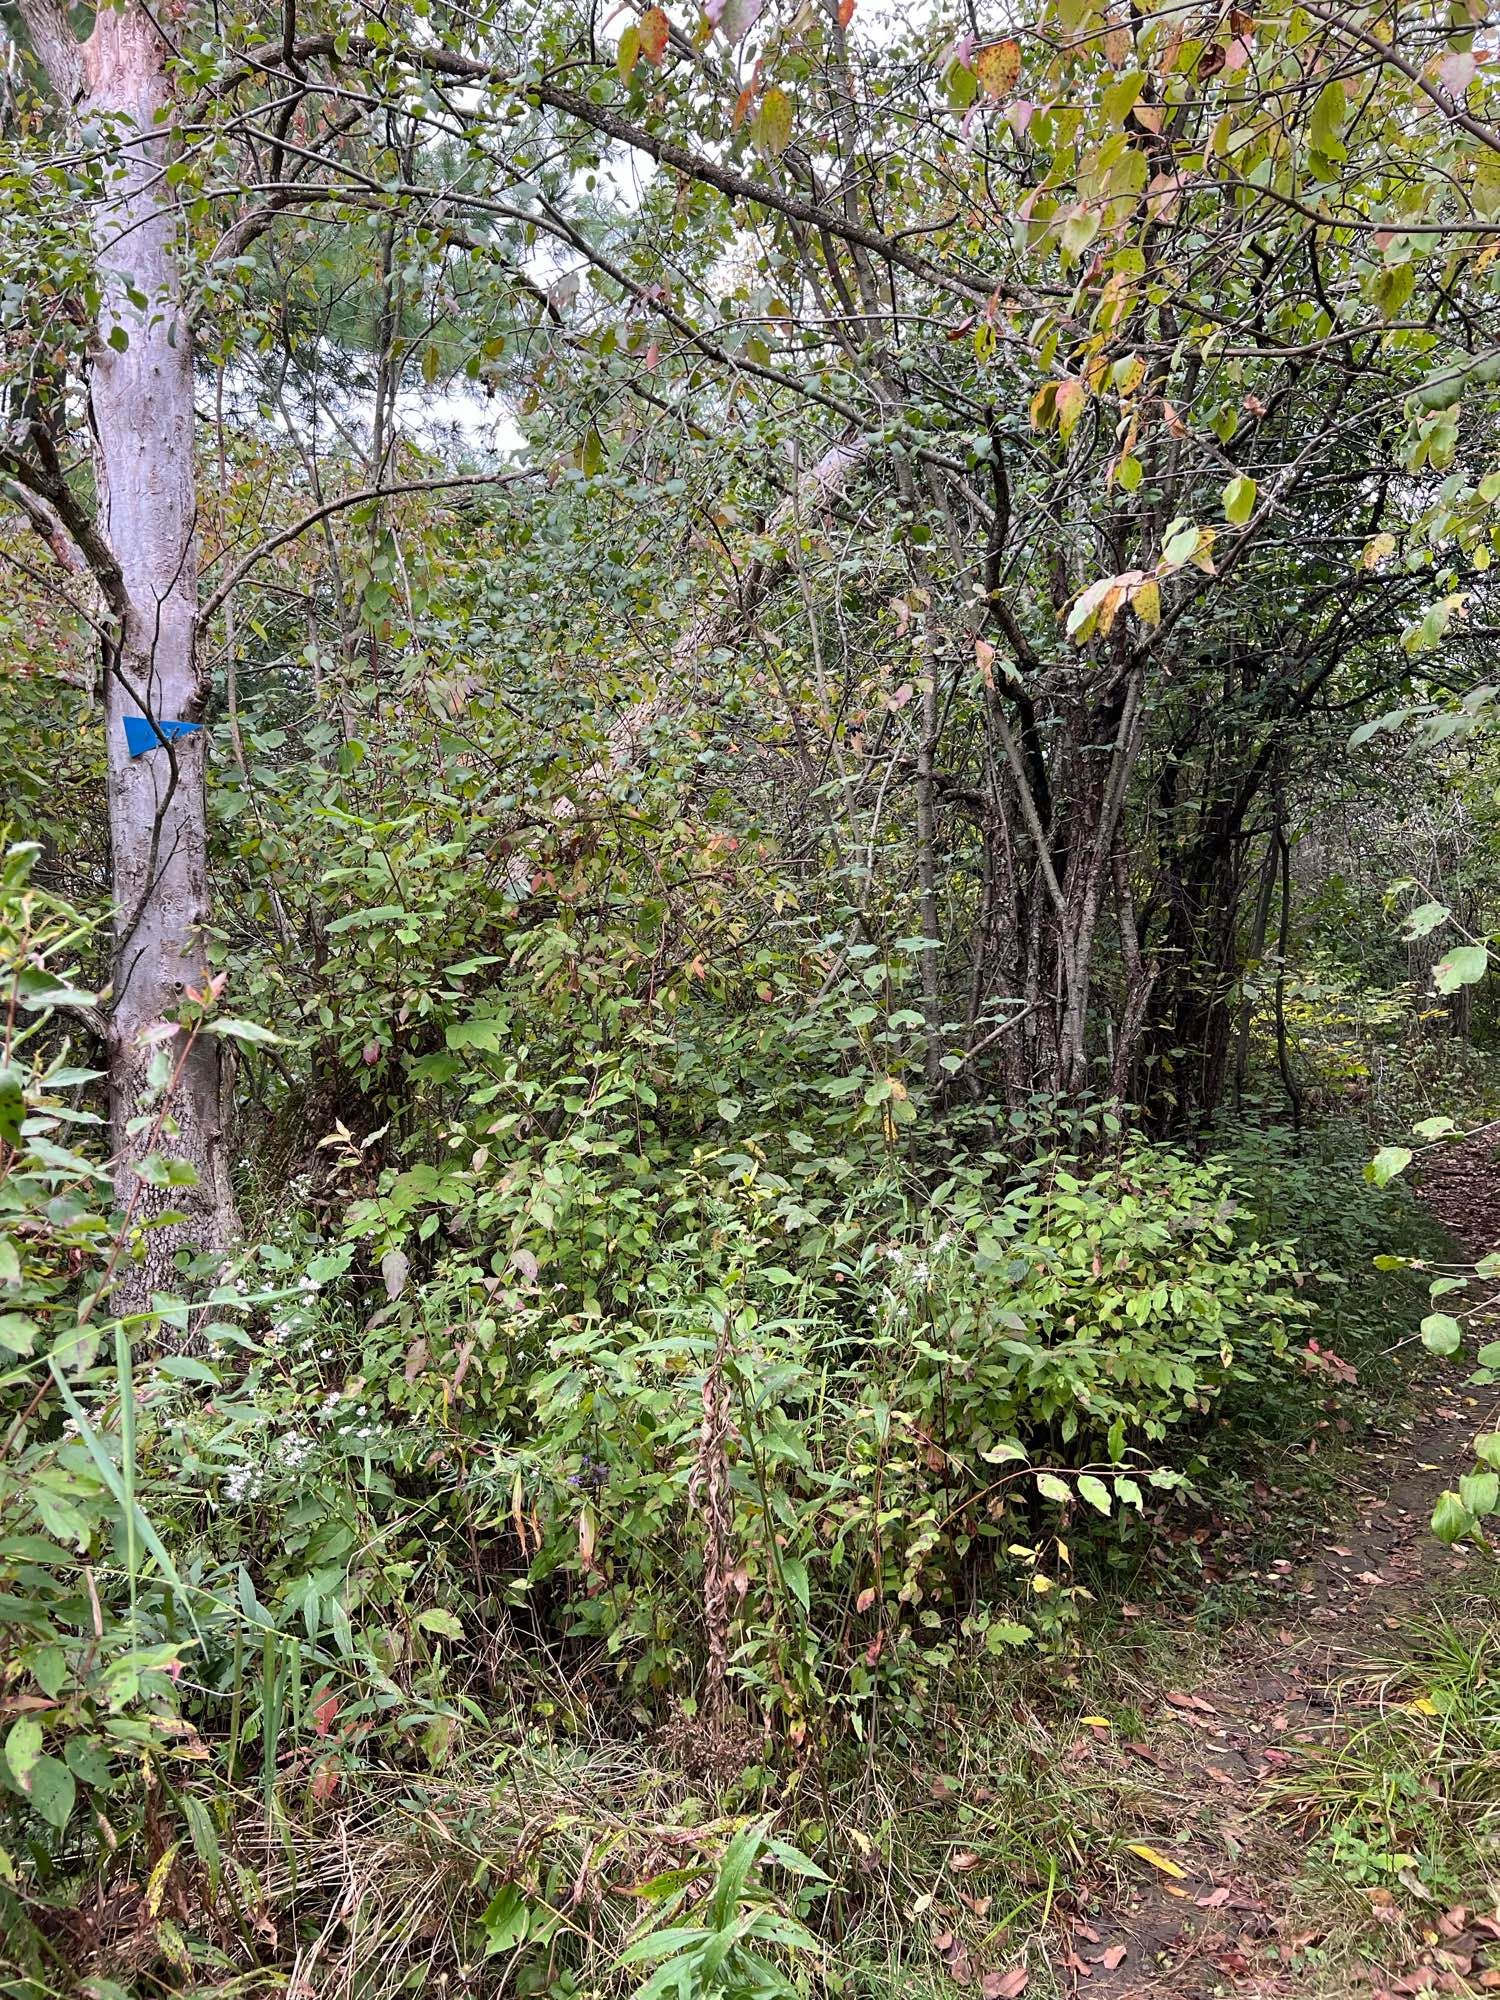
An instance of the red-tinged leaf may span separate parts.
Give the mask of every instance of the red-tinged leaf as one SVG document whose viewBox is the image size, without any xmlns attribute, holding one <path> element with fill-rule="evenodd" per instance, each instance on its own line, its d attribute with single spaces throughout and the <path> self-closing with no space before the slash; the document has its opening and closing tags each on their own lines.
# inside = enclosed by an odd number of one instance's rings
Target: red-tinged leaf
<svg viewBox="0 0 1500 2000">
<path fill-rule="evenodd" d="M 640 20 L 639 29 L 641 51 L 653 66 L 658 66 L 664 58 L 669 40 L 669 24 L 667 16 L 661 7 L 653 6 L 644 13 Z"/>
<path fill-rule="evenodd" d="M 660 357 L 660 344 L 654 340 L 648 344 L 645 357 L 645 366 L 649 372 L 654 372 L 659 365 Z"/>
<path fill-rule="evenodd" d="M 840 0 L 837 14 L 838 24 L 841 29 L 847 29 L 854 15 L 856 6 L 856 0 Z"/>
<path fill-rule="evenodd" d="M 340 1780 L 339 1768 L 333 1758 L 328 1757 L 319 1762 L 312 1775 L 310 1789 L 313 1800 L 318 1804 L 326 1803 L 337 1791 Z"/>
<path fill-rule="evenodd" d="M 867 1587 L 858 1594 L 856 1602 L 856 1609 L 860 1614 L 867 1612 L 873 1605 L 876 1599 L 876 1590 L 872 1587 Z"/>
<path fill-rule="evenodd" d="M 320 1737 L 327 1737 L 338 1713 L 340 1704 L 337 1695 L 330 1694 L 314 1709 L 315 1734 Z"/>
<path fill-rule="evenodd" d="M 731 119 L 732 129 L 738 131 L 750 111 L 756 92 L 756 87 L 753 82 L 739 93 L 734 106 Z"/>
<path fill-rule="evenodd" d="M 974 73 L 986 95 L 997 102 L 1009 96 L 1015 88 L 1021 74 L 1021 50 L 1015 41 L 1007 39 L 987 44 L 976 51 L 973 60 Z"/>
<path fill-rule="evenodd" d="M 1123 1944 L 1116 1944 L 1100 1954 L 1096 1962 L 1107 1970 L 1114 1970 L 1121 1964 L 1127 1955 L 1127 1946 Z"/>
</svg>

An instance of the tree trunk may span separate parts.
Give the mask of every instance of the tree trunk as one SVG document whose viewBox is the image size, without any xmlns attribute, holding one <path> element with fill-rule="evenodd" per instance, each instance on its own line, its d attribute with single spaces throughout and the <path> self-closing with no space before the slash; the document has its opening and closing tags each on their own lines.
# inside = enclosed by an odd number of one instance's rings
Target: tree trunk
<svg viewBox="0 0 1500 2000">
<path fill-rule="evenodd" d="M 164 44 L 145 7 L 129 0 L 122 11 L 101 10 L 83 53 L 82 122 L 98 136 L 114 129 L 115 183 L 99 217 L 97 252 L 104 294 L 89 386 L 101 525 L 121 571 L 128 610 L 106 660 L 106 719 L 115 910 L 110 1086 L 117 1197 L 140 1221 L 174 1207 L 188 1220 L 149 1233 L 143 1261 L 121 1281 L 127 1307 L 172 1284 L 173 1256 L 181 1246 L 218 1250 L 234 1234 L 235 1216 L 225 1146 L 219 1042 L 210 1034 L 158 1033 L 210 979 L 203 932 L 209 917 L 204 732 L 184 735 L 132 758 L 123 727 L 127 715 L 158 721 L 199 719 L 201 699 L 195 656 L 197 570 L 192 339 L 178 283 L 176 214 L 163 177 L 172 108 Z M 148 1150 L 183 1159 L 197 1172 L 197 1186 L 165 1190 L 143 1184 L 136 1169 Z"/>
</svg>

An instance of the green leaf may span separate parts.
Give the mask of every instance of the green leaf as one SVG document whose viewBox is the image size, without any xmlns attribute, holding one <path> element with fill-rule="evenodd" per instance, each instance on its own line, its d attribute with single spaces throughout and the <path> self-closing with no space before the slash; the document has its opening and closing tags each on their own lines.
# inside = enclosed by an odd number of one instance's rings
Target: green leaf
<svg viewBox="0 0 1500 2000">
<path fill-rule="evenodd" d="M 1445 1313 L 1432 1313 L 1422 1319 L 1420 1332 L 1423 1345 L 1431 1352 L 1440 1356 L 1448 1356 L 1458 1351 L 1462 1338 L 1461 1328 L 1457 1320 Z"/>
<path fill-rule="evenodd" d="M 205 1023 L 205 1031 L 220 1036 L 254 1044 L 279 1044 L 284 1039 L 272 1030 L 258 1023 L 232 1017 L 220 1017 Z"/>
<path fill-rule="evenodd" d="M 39 1815 L 60 1832 L 71 1816 L 76 1800 L 76 1782 L 72 1773 L 59 1758 L 43 1754 L 32 1770 L 29 1789 L 32 1803 Z"/>
<path fill-rule="evenodd" d="M 463 1627 L 458 1618 L 451 1612 L 438 1608 L 430 1608 L 418 1614 L 416 1622 L 419 1627 L 428 1632 L 457 1641 L 463 1639 Z"/>
<path fill-rule="evenodd" d="M 1439 994 L 1449 994 L 1464 986 L 1475 984 L 1484 977 L 1488 967 L 1488 954 L 1484 945 L 1474 944 L 1459 947 L 1448 953 L 1434 968 L 1434 987 Z"/>
<path fill-rule="evenodd" d="M 486 1954 L 495 1954 L 512 1949 L 526 1940 L 533 1906 L 515 1883 L 507 1883 L 502 1886 L 485 1910 L 481 1919 L 486 1935 Z"/>
<path fill-rule="evenodd" d="M 19 1144 L 20 1125 L 25 1113 L 23 1072 L 13 1064 L 0 1065 L 0 1140 L 13 1147 Z"/>
<path fill-rule="evenodd" d="M 987 1463 L 998 1465 L 1026 1461 L 1027 1454 L 1023 1446 L 1016 1440 L 1007 1439 L 1000 1441 L 978 1454 L 981 1460 Z"/>
<path fill-rule="evenodd" d="M 801 1606 L 805 1615 L 810 1609 L 810 1585 L 806 1563 L 798 1558 L 783 1558 L 781 1565 L 782 1574 L 787 1585 Z"/>
<path fill-rule="evenodd" d="M 1447 1136 L 1456 1130 L 1454 1122 L 1451 1118 L 1444 1116 L 1435 1116 L 1417 1122 L 1412 1128 L 1414 1134 L 1425 1141 L 1432 1141 Z"/>
<path fill-rule="evenodd" d="M 12 1779 L 23 1792 L 29 1792 L 31 1776 L 42 1754 L 43 1735 L 41 1726 L 34 1716 L 22 1716 L 13 1724 L 6 1739 L 5 1748 L 6 1762 Z"/>
<path fill-rule="evenodd" d="M 1483 1464 L 1500 1469 L 1500 1433 L 1487 1433 L 1476 1438 L 1473 1447 L 1475 1455 Z"/>
<path fill-rule="evenodd" d="M 1036 1476 L 1037 1488 L 1042 1497 L 1061 1503 L 1067 1503 L 1073 1498 L 1072 1492 L 1066 1482 L 1051 1472 L 1039 1472 Z"/>
<path fill-rule="evenodd" d="M 1458 1490 L 1462 1503 L 1474 1516 L 1479 1517 L 1495 1512 L 1500 1505 L 1500 1473 L 1493 1470 L 1473 1471 L 1461 1477 Z"/>
<path fill-rule="evenodd" d="M 1077 1482 L 1077 1490 L 1080 1496 L 1098 1511 L 1106 1516 L 1111 1513 L 1113 1503 L 1110 1491 L 1098 1477 L 1086 1473 L 1080 1475 Z"/>
<path fill-rule="evenodd" d="M 20 1356 L 28 1356 L 33 1353 L 38 1329 L 36 1321 L 24 1313 L 0 1313 L 0 1348 Z"/>
<path fill-rule="evenodd" d="M 148 1185 L 155 1187 L 190 1187 L 198 1184 L 197 1170 L 187 1160 L 166 1156 L 156 1151 L 146 1155 L 135 1168 L 139 1178 Z"/>
<path fill-rule="evenodd" d="M 989 1624 L 985 1633 L 985 1646 L 990 1653 L 997 1654 L 1006 1649 L 1029 1643 L 1035 1636 L 1031 1629 L 1017 1622 L 1002 1621 Z"/>
<path fill-rule="evenodd" d="M 1223 490 L 1222 500 L 1225 517 L 1232 525 L 1243 526 L 1249 519 L 1254 510 L 1258 491 L 1256 481 L 1246 475 L 1240 474 L 1231 479 Z"/>
<path fill-rule="evenodd" d="M 1440 1495 L 1435 1507 L 1431 1523 L 1432 1531 L 1437 1538 L 1447 1544 L 1453 1544 L 1469 1533 L 1475 1524 L 1472 1516 L 1457 1492 L 1448 1489 Z"/>
<path fill-rule="evenodd" d="M 1395 1146 L 1383 1147 L 1364 1170 L 1365 1179 L 1377 1187 L 1383 1187 L 1405 1170 L 1414 1156 L 1409 1149 Z"/>
</svg>

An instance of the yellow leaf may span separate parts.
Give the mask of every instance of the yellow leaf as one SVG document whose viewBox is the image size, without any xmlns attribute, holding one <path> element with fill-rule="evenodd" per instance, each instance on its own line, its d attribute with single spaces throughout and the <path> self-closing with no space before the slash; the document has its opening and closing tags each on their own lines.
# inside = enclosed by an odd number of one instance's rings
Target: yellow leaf
<svg viewBox="0 0 1500 2000">
<path fill-rule="evenodd" d="M 1160 587 L 1154 579 L 1146 579 L 1133 590 L 1131 597 L 1131 606 L 1141 624 L 1152 628 L 1160 623 L 1161 614 Z"/>
<path fill-rule="evenodd" d="M 640 29 L 632 22 L 621 33 L 617 48 L 617 67 L 621 76 L 626 79 L 630 77 L 639 57 L 641 45 Z"/>
<path fill-rule="evenodd" d="M 155 1865 L 148 1880 L 145 1897 L 146 1913 L 154 1919 L 158 1914 L 163 1896 L 180 1843 L 175 1841 L 168 1846 Z"/>
<path fill-rule="evenodd" d="M 1427 1695 L 1414 1700 L 1406 1706 L 1413 1711 L 1428 1716 L 1437 1717 L 1441 1712 L 1435 1703 Z"/>
<path fill-rule="evenodd" d="M 1106 1729 L 1112 1726 L 1108 1720 L 1101 1716 L 1086 1716 L 1081 1719 L 1081 1725 L 1093 1728 L 1102 1728 Z"/>
<path fill-rule="evenodd" d="M 1021 65 L 1021 52 L 1016 41 L 1008 39 L 984 45 L 973 56 L 973 70 L 982 88 L 991 99 L 998 101 L 1010 95 L 1019 80 Z"/>
<path fill-rule="evenodd" d="M 781 87 L 773 87 L 765 94 L 755 120 L 754 135 L 762 150 L 778 158 L 783 153 L 790 141 L 793 118 L 792 100 Z"/>
<path fill-rule="evenodd" d="M 1135 1843 L 1127 1844 L 1127 1850 L 1168 1876 L 1178 1880 L 1186 1880 L 1186 1871 L 1173 1861 L 1148 1845 Z"/>
<path fill-rule="evenodd" d="M 1070 376 L 1057 386 L 1055 397 L 1059 434 L 1064 443 L 1068 442 L 1089 399 L 1087 386 L 1080 378 Z"/>
<path fill-rule="evenodd" d="M 1375 569 L 1396 550 L 1396 537 L 1388 532 L 1383 532 L 1372 537 L 1364 546 L 1360 560 L 1360 566 L 1367 571 Z"/>
</svg>

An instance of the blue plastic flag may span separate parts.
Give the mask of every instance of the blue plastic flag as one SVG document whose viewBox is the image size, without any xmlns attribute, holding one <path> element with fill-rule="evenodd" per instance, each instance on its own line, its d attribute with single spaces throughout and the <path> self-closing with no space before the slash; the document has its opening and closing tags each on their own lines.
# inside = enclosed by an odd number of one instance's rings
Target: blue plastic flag
<svg viewBox="0 0 1500 2000">
<path fill-rule="evenodd" d="M 122 719 L 130 758 L 134 759 L 170 740 L 196 732 L 203 726 L 199 723 L 176 720 L 159 720 L 154 723 L 144 717 L 127 715 Z"/>
</svg>

